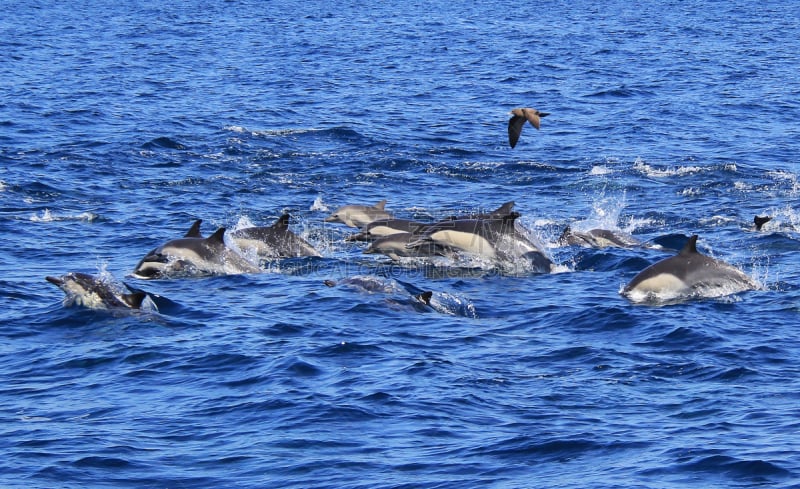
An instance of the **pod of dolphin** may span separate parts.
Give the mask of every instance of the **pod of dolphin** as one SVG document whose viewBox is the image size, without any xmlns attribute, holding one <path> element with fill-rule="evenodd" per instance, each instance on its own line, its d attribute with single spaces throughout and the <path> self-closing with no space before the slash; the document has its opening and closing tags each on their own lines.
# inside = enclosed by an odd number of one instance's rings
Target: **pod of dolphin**
<svg viewBox="0 0 800 489">
<path fill-rule="evenodd" d="M 453 216 L 434 222 L 426 222 L 396 218 L 385 209 L 386 200 L 373 205 L 344 205 L 325 218 L 326 223 L 337 223 L 360 230 L 345 239 L 369 243 L 363 251 L 367 254 L 382 254 L 394 260 L 442 257 L 453 259 L 464 256 L 473 257 L 493 263 L 524 263 L 526 271 L 539 274 L 553 272 L 554 264 L 544 251 L 516 221 L 521 215 L 513 210 L 514 202 L 505 203 L 493 211 Z M 147 253 L 136 265 L 131 275 L 144 280 L 262 272 L 259 261 L 322 256 L 312 245 L 289 229 L 290 215 L 284 213 L 272 226 L 244 228 L 229 233 L 223 226 L 206 238 L 200 232 L 201 220 L 197 220 L 183 237 L 168 241 Z M 671 300 L 695 297 L 711 297 L 736 293 L 756 288 L 755 282 L 742 271 L 720 260 L 701 254 L 696 247 L 698 237 L 694 234 L 678 254 L 659 261 L 641 271 L 619 292 L 633 302 Z M 47 281 L 59 287 L 66 294 L 64 305 L 78 305 L 93 309 L 142 308 L 148 297 L 147 293 L 103 276 L 71 272 L 60 277 L 48 276 Z M 632 248 L 645 245 L 631 235 L 607 230 L 574 231 L 568 227 L 557 241 L 561 246 L 614 247 Z M 508 124 L 509 145 L 514 149 L 526 121 L 539 130 L 541 118 L 550 114 L 530 108 L 514 108 Z M 423 304 L 430 304 L 431 291 L 422 291 L 411 296 Z M 770 217 L 755 217 L 754 222 L 758 230 Z M 326 285 L 333 286 L 335 282 L 326 280 Z"/>
</svg>

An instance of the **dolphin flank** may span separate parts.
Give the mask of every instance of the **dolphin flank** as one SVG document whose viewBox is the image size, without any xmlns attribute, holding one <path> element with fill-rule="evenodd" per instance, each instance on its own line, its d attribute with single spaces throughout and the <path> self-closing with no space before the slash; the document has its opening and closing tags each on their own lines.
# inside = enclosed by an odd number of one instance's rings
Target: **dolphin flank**
<svg viewBox="0 0 800 489">
<path fill-rule="evenodd" d="M 640 272 L 624 287 L 621 294 L 634 301 L 659 300 L 670 300 L 681 297 L 718 297 L 756 288 L 752 279 L 740 270 L 724 262 L 702 254 L 697 251 L 696 244 L 698 236 L 694 234 L 678 254 L 655 263 Z"/>
</svg>

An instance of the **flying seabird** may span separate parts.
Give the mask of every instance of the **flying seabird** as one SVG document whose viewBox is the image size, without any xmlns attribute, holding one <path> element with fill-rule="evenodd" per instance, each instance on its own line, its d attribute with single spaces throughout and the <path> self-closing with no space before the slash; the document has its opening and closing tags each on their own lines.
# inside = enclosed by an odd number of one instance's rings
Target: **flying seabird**
<svg viewBox="0 0 800 489">
<path fill-rule="evenodd" d="M 534 127 L 538 130 L 540 127 L 540 118 L 549 115 L 549 113 L 541 112 L 532 108 L 514 108 L 510 113 L 512 116 L 509 121 L 508 126 L 509 142 L 512 149 L 514 148 L 518 141 L 524 124 L 526 120 Z"/>
</svg>

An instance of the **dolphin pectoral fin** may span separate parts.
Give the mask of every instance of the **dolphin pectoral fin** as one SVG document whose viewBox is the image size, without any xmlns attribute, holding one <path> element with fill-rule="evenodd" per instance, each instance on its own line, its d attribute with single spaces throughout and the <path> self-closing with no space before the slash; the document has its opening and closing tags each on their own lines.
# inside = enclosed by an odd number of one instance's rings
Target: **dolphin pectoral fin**
<svg viewBox="0 0 800 489">
<path fill-rule="evenodd" d="M 202 222 L 202 219 L 197 219 L 192 225 L 185 235 L 184 238 L 202 238 L 200 231 L 200 226 Z"/>
<path fill-rule="evenodd" d="M 121 297 L 124 302 L 130 307 L 134 309 L 140 309 L 144 300 L 147 296 L 146 292 L 141 291 L 137 291 L 129 294 L 123 294 Z"/>
</svg>

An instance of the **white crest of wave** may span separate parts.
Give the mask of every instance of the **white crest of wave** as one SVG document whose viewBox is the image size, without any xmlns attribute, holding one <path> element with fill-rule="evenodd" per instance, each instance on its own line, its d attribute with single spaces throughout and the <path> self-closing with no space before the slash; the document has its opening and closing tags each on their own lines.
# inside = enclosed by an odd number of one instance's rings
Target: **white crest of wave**
<svg viewBox="0 0 800 489">
<path fill-rule="evenodd" d="M 315 199 L 309 209 L 311 211 L 322 211 L 326 212 L 330 210 L 329 209 L 327 205 L 323 202 L 323 199 L 321 195 L 320 195 L 315 198 Z"/>
<path fill-rule="evenodd" d="M 99 216 L 91 212 L 84 212 L 73 215 L 64 215 L 62 216 L 53 214 L 50 210 L 46 208 L 39 214 L 35 214 L 30 217 L 30 221 L 35 222 L 73 221 L 79 221 L 92 222 Z"/>
</svg>

